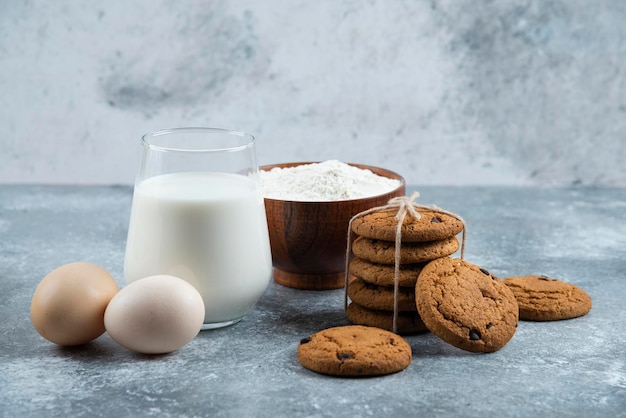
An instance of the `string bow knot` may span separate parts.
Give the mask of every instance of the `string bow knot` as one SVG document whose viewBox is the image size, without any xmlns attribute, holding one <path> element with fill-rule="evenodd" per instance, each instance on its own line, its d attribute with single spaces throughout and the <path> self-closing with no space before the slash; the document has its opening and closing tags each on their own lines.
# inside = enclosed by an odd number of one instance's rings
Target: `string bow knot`
<svg viewBox="0 0 626 418">
<path fill-rule="evenodd" d="M 395 217 L 399 225 L 401 225 L 401 222 L 408 212 L 412 217 L 416 219 L 420 219 L 421 215 L 416 209 L 415 204 L 415 200 L 420 196 L 419 192 L 414 192 L 410 197 L 404 196 L 400 196 L 392 198 L 388 201 L 387 207 L 398 207 L 398 211 Z"/>
</svg>

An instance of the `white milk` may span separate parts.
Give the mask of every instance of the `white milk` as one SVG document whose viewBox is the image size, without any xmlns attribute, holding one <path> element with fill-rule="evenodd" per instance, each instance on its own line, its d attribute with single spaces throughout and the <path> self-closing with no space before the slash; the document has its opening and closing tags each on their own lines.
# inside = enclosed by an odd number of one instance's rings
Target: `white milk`
<svg viewBox="0 0 626 418">
<path fill-rule="evenodd" d="M 263 199 L 260 191 L 252 181 L 246 177 L 228 174 L 191 172 L 160 175 L 144 180 L 135 187 L 127 244 L 124 270 L 126 281 L 131 282 L 150 275 L 168 274 L 183 278 L 197 288 L 206 304 L 205 324 L 231 321 L 241 319 L 260 297 L 267 287 L 272 274 L 271 255 Z"/>
</svg>

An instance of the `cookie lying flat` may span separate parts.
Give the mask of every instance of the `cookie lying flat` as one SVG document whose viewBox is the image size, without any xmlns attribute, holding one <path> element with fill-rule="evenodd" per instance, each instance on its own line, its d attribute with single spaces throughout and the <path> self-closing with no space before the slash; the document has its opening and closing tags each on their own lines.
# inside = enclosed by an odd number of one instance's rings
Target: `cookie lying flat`
<svg viewBox="0 0 626 418">
<path fill-rule="evenodd" d="M 400 264 L 410 264 L 428 261 L 451 255 L 458 250 L 460 244 L 458 239 L 454 236 L 443 240 L 413 243 L 402 243 L 400 253 Z M 352 244 L 352 251 L 355 256 L 374 263 L 389 264 L 393 265 L 395 257 L 395 247 L 394 242 L 381 240 L 374 240 L 363 237 L 357 237 Z"/>
<path fill-rule="evenodd" d="M 374 284 L 386 286 L 394 286 L 394 265 L 374 263 L 356 257 L 349 263 L 349 270 L 352 275 L 365 281 Z M 402 266 L 399 272 L 398 285 L 404 287 L 414 287 L 420 272 L 427 262 L 412 264 L 406 264 Z"/>
<path fill-rule="evenodd" d="M 572 284 L 544 276 L 519 276 L 517 277 L 510 277 L 503 280 L 516 297 L 519 307 L 519 316 L 521 320 L 540 321 L 548 321 L 569 319 L 585 315 L 591 310 L 592 304 L 590 296 L 583 290 Z"/>
<path fill-rule="evenodd" d="M 346 310 L 346 315 L 349 321 L 354 324 L 376 327 L 391 331 L 393 330 L 393 311 L 374 310 L 359 305 L 355 303 L 350 303 Z M 396 325 L 398 334 L 412 334 L 426 332 L 428 330 L 417 312 L 399 312 Z"/>
<path fill-rule="evenodd" d="M 357 278 L 349 283 L 347 291 L 348 295 L 352 301 L 362 306 L 373 309 L 393 311 L 394 307 L 394 286 L 380 286 L 369 283 Z M 398 311 L 411 311 L 415 312 L 417 310 L 415 300 L 415 287 L 398 287 Z"/>
<path fill-rule="evenodd" d="M 412 359 L 411 347 L 403 338 L 398 335 L 379 328 L 356 325 L 352 325 L 325 329 L 301 340 L 297 351 L 298 359 L 302 366 L 313 371 L 323 374 L 339 376 L 372 376 L 390 374 L 400 371 L 408 367 Z"/>
<path fill-rule="evenodd" d="M 430 262 L 420 273 L 416 287 L 416 302 L 419 314 L 430 331 L 453 346 L 472 352 L 493 352 L 503 347 L 514 335 L 518 321 L 519 308 L 514 295 L 504 283 L 486 270 L 460 259 L 446 257 Z"/>
<path fill-rule="evenodd" d="M 417 242 L 441 240 L 458 234 L 463 230 L 463 223 L 452 215 L 424 209 L 417 209 L 421 216 L 420 219 L 413 218 L 410 214 L 405 217 L 401 229 L 401 240 L 404 242 Z M 395 217 L 398 211 L 396 208 L 379 211 L 355 218 L 352 222 L 352 230 L 357 234 L 372 239 L 378 239 L 390 241 L 395 241 L 397 222 Z"/>
</svg>

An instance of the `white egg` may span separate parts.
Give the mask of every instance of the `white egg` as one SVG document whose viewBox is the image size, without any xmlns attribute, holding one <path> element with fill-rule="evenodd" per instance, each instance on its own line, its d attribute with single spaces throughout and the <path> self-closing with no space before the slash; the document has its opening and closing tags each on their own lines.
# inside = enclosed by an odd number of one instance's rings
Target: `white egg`
<svg viewBox="0 0 626 418">
<path fill-rule="evenodd" d="M 191 341 L 200 332 L 204 319 L 205 309 L 201 295 L 192 285 L 177 277 L 166 275 L 156 275 L 137 280 L 122 288 L 110 301 L 105 312 L 104 319 L 105 328 L 113 340 L 130 350 L 147 354 L 159 354 L 171 352 L 179 349 Z"/>
</svg>

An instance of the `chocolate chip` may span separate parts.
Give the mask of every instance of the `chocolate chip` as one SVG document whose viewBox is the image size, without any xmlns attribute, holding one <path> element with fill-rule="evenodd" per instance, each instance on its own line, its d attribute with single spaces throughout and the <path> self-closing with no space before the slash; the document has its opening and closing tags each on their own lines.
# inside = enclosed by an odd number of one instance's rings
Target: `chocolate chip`
<svg viewBox="0 0 626 418">
<path fill-rule="evenodd" d="M 491 276 L 491 273 L 487 270 L 483 268 L 480 268 L 480 271 L 484 274 L 488 276 Z"/>
<path fill-rule="evenodd" d="M 481 339 L 481 335 L 479 331 L 478 330 L 472 329 L 469 333 L 469 339 L 472 341 L 479 340 Z"/>
<path fill-rule="evenodd" d="M 493 325 L 490 321 L 486 326 L 486 329 L 490 329 Z"/>
<path fill-rule="evenodd" d="M 431 223 L 440 223 L 442 222 L 441 218 L 434 216 L 436 217 L 431 218 Z"/>
<path fill-rule="evenodd" d="M 338 359 L 343 361 L 344 360 L 351 359 L 353 358 L 352 354 L 348 353 L 338 353 L 337 356 Z"/>
<path fill-rule="evenodd" d="M 367 282 L 365 282 L 365 287 L 370 290 L 378 290 L 378 286 L 374 284 Z"/>
<path fill-rule="evenodd" d="M 546 276 L 541 275 L 543 276 L 538 277 L 538 280 L 549 281 L 554 281 L 557 279 L 552 279 Z"/>
<path fill-rule="evenodd" d="M 309 337 L 305 337 L 307 338 L 304 338 L 300 340 L 300 344 L 305 344 L 310 342 L 311 340 L 311 338 Z"/>
</svg>

